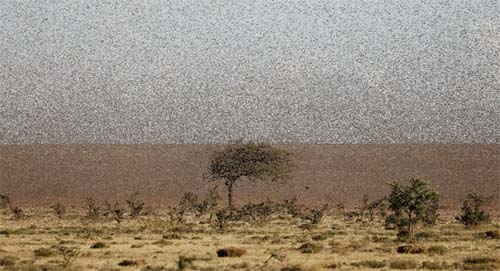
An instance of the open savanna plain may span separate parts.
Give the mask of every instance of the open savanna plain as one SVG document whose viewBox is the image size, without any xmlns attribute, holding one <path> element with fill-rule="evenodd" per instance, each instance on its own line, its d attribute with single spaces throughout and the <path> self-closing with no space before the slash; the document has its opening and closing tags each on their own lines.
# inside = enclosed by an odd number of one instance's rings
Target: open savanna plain
<svg viewBox="0 0 500 271">
<path fill-rule="evenodd" d="M 181 223 L 167 214 L 167 209 L 150 210 L 149 214 L 134 218 L 126 216 L 119 223 L 111 218 L 101 217 L 93 219 L 86 217 L 86 210 L 71 209 L 59 220 L 50 209 L 25 209 L 25 218 L 15 221 L 6 210 L 2 215 L 0 223 L 0 270 L 499 270 L 500 264 L 499 216 L 493 216 L 490 223 L 467 230 L 454 219 L 455 211 L 443 211 L 435 226 L 427 228 L 421 227 L 415 241 L 409 242 L 398 240 L 396 230 L 386 228 L 381 217 L 375 216 L 372 221 L 366 216 L 359 215 L 359 211 L 346 211 L 336 207 L 327 211 L 316 225 L 302 218 L 293 217 L 285 212 L 277 212 L 263 219 L 251 221 L 228 221 L 221 230 L 215 216 L 210 223 L 208 214 L 200 217 L 187 215 Z"/>
</svg>

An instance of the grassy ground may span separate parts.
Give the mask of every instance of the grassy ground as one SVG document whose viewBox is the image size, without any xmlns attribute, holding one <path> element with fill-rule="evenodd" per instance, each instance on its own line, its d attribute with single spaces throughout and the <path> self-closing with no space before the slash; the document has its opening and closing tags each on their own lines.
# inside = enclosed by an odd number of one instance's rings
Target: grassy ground
<svg viewBox="0 0 500 271">
<path fill-rule="evenodd" d="M 0 223 L 0 270 L 178 270 L 183 267 L 188 270 L 394 270 L 402 269 L 437 270 L 497 270 L 500 266 L 500 240 L 486 237 L 484 233 L 489 230 L 499 230 L 499 221 L 496 217 L 492 224 L 471 230 L 466 230 L 449 215 L 442 216 L 437 227 L 424 229 L 418 241 L 409 247 L 412 253 L 398 253 L 398 247 L 409 244 L 396 241 L 395 230 L 386 230 L 380 218 L 371 222 L 366 219 L 351 218 L 338 214 L 327 215 L 318 225 L 309 227 L 305 221 L 288 217 L 276 217 L 260 225 L 234 221 L 223 232 L 205 222 L 207 218 L 189 219 L 185 225 L 177 225 L 161 215 L 130 219 L 126 218 L 121 224 L 109 219 L 95 220 L 84 219 L 84 214 L 69 214 L 59 221 L 49 210 L 30 210 L 31 217 L 16 221 L 3 214 Z M 238 257 L 218 257 L 216 250 L 235 247 L 230 253 L 244 254 Z"/>
</svg>

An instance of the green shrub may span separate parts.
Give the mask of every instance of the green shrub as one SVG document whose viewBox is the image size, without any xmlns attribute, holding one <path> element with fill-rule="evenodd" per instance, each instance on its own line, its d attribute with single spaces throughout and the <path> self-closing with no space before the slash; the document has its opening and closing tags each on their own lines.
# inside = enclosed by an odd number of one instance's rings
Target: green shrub
<svg viewBox="0 0 500 271">
<path fill-rule="evenodd" d="M 461 210 L 461 214 L 455 217 L 457 221 L 458 221 L 468 228 L 473 227 L 486 223 L 490 221 L 490 216 L 483 208 L 487 202 L 491 201 L 491 197 L 487 197 L 474 193 L 469 193 L 463 203 Z"/>
<path fill-rule="evenodd" d="M 8 207 L 11 203 L 10 196 L 6 194 L 0 194 L 0 209 L 2 209 Z"/>
<path fill-rule="evenodd" d="M 389 208 L 392 212 L 390 216 L 386 218 L 386 225 L 394 224 L 400 232 L 404 232 L 408 239 L 414 239 L 417 230 L 417 226 L 420 222 L 425 225 L 433 225 L 436 221 L 438 215 L 437 212 L 439 205 L 439 201 L 440 197 L 438 193 L 432 190 L 429 184 L 419 179 L 411 179 L 406 187 L 395 182 L 391 184 L 391 194 L 388 196 Z"/>
</svg>

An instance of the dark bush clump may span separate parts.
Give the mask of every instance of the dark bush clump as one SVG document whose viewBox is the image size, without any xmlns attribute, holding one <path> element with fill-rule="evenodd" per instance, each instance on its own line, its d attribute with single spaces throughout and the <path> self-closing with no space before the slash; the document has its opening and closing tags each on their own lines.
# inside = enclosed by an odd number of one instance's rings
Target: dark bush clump
<svg viewBox="0 0 500 271">
<path fill-rule="evenodd" d="M 474 193 L 469 193 L 463 203 L 461 208 L 462 214 L 455 216 L 456 220 L 463 224 L 466 228 L 473 227 L 478 226 L 478 225 L 486 223 L 490 221 L 490 217 L 488 213 L 483 209 L 485 204 L 491 200 L 491 197 L 487 197 Z"/>
<path fill-rule="evenodd" d="M 245 249 L 244 249 L 232 247 L 227 247 L 229 248 L 218 249 L 217 252 L 217 256 L 220 257 L 240 257 L 247 253 Z"/>
<path fill-rule="evenodd" d="M 15 265 L 18 258 L 10 256 L 4 256 L 6 257 L 0 258 L 0 266 L 10 267 Z"/>
<path fill-rule="evenodd" d="M 397 250 L 398 253 L 409 254 L 418 254 L 423 253 L 425 252 L 425 248 L 417 245 L 411 244 L 407 245 L 403 245 L 398 247 Z"/>
<path fill-rule="evenodd" d="M 493 231 L 486 231 L 485 234 L 486 237 L 492 239 L 500 239 L 500 231 L 496 230 L 491 230 Z"/>
<path fill-rule="evenodd" d="M 92 249 L 100 249 L 105 248 L 107 247 L 105 243 L 101 242 L 97 242 L 93 244 L 89 247 Z"/>
</svg>

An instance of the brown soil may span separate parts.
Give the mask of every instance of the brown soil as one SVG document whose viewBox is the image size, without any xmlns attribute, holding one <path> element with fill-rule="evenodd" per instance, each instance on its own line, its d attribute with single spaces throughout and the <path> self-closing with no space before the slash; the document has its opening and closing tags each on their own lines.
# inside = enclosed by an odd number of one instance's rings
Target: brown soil
<svg viewBox="0 0 500 271">
<path fill-rule="evenodd" d="M 45 205 L 60 201 L 76 206 L 83 205 L 85 197 L 90 196 L 102 200 L 120 200 L 139 190 L 148 203 L 165 204 L 177 203 L 183 192 L 192 191 L 202 193 L 212 185 L 204 177 L 207 173 L 207 167 L 211 154 L 221 145 L 27 145 L 23 146 L 3 145 L 0 149 L 0 193 L 8 193 L 17 204 L 36 205 Z M 384 195 L 388 190 L 387 182 L 404 180 L 414 177 L 419 177 L 429 181 L 441 192 L 444 206 L 457 207 L 468 190 L 500 197 L 500 145 L 281 145 L 292 152 L 296 166 L 291 179 L 285 184 L 268 185 L 263 183 L 249 184 L 237 183 L 235 194 L 237 202 L 271 199 L 276 200 L 297 196 L 299 201 L 310 204 L 318 204 L 327 200 L 333 203 L 340 202 L 350 206 L 359 204 L 364 193 L 372 199 Z"/>
</svg>

